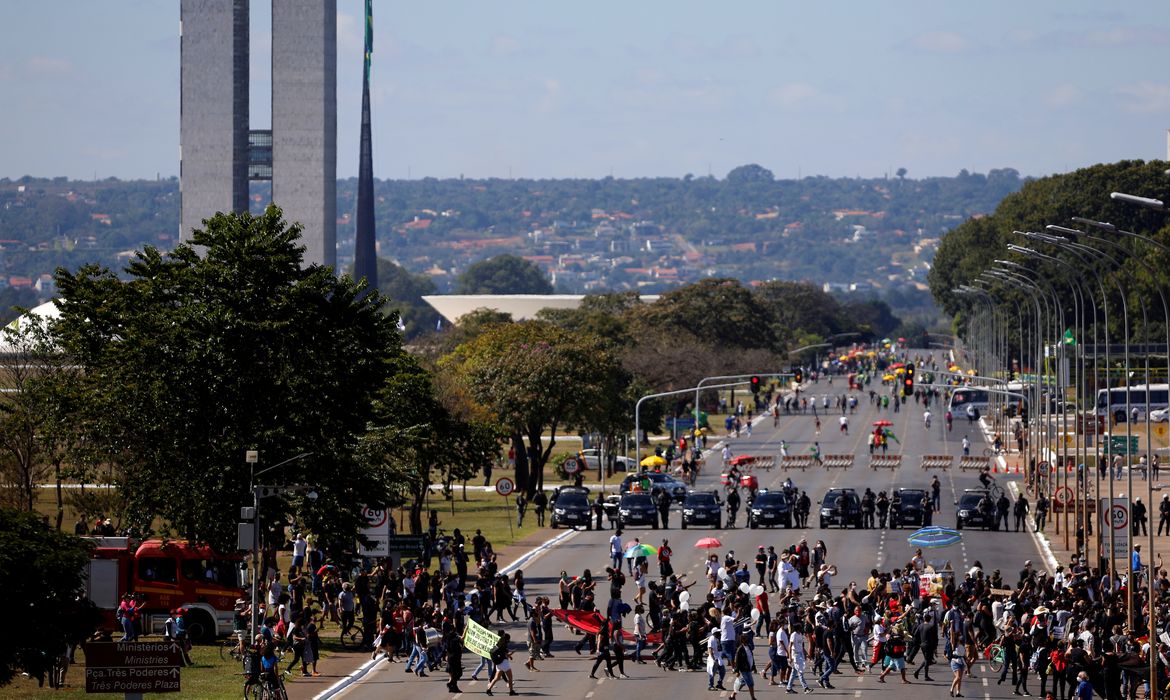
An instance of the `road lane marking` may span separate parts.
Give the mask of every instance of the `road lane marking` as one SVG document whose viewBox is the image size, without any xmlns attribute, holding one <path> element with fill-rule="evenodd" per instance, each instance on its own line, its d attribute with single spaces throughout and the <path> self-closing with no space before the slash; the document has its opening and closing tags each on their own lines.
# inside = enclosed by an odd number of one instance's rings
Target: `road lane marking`
<svg viewBox="0 0 1170 700">
<path fill-rule="evenodd" d="M 854 698 L 858 698 L 862 697 L 862 691 L 857 689 L 854 693 Z"/>
<path fill-rule="evenodd" d="M 981 679 L 982 684 L 985 688 L 989 686 L 989 680 L 986 676 Z"/>
<path fill-rule="evenodd" d="M 590 691 L 586 693 L 585 697 L 586 699 L 591 698 L 595 695 L 594 691 Z"/>
</svg>

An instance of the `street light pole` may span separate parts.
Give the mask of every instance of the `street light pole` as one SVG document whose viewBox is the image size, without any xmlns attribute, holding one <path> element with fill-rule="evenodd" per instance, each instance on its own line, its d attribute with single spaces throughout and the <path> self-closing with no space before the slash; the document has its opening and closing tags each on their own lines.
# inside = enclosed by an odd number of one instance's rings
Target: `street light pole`
<svg viewBox="0 0 1170 700">
<path fill-rule="evenodd" d="M 245 460 L 250 469 L 250 487 L 253 499 L 253 540 L 252 544 L 253 574 L 251 584 L 251 614 L 249 634 L 254 637 L 258 628 L 258 603 L 259 579 L 261 575 L 260 548 L 259 544 L 261 523 L 260 512 L 260 489 L 256 486 L 255 479 L 260 476 L 292 462 L 311 456 L 316 453 L 310 451 L 298 455 L 256 472 L 255 467 L 259 460 L 259 452 L 255 450 L 246 450 L 245 455 Z"/>
<path fill-rule="evenodd" d="M 641 445 L 640 436 L 640 407 L 644 401 L 650 399 L 683 394 L 688 394 L 697 389 L 697 387 L 683 389 L 646 395 L 639 398 L 635 407 L 635 449 L 636 461 L 641 467 L 640 449 Z M 736 382 L 725 384 L 713 385 L 706 387 L 714 389 L 740 386 L 749 382 Z M 627 459 L 628 457 L 628 444 L 627 446 Z"/>
</svg>

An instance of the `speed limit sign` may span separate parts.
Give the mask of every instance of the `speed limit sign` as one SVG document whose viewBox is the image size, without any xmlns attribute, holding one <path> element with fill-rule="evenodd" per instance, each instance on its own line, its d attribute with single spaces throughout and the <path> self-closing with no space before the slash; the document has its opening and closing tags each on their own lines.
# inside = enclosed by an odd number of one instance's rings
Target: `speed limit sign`
<svg viewBox="0 0 1170 700">
<path fill-rule="evenodd" d="M 511 494 L 515 488 L 514 482 L 509 477 L 502 477 L 495 483 L 495 489 L 498 494 L 505 497 Z"/>
<path fill-rule="evenodd" d="M 570 476 L 574 475 L 581 470 L 581 464 L 579 459 L 575 457 L 569 457 L 562 464 L 563 471 Z"/>
<path fill-rule="evenodd" d="M 1110 518 L 1111 524 L 1114 530 L 1123 530 L 1127 528 L 1129 524 L 1128 504 L 1114 504 L 1110 511 Z"/>
<path fill-rule="evenodd" d="M 1073 493 L 1070 487 L 1063 486 L 1056 489 L 1054 495 L 1054 501 L 1059 505 L 1063 506 L 1071 502 L 1073 497 Z"/>
</svg>

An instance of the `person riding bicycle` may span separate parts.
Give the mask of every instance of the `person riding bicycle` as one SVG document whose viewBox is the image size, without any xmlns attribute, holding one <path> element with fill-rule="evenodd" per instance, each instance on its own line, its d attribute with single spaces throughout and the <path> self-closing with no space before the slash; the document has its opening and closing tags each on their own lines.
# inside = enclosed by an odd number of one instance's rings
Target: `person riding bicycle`
<svg viewBox="0 0 1170 700">
<path fill-rule="evenodd" d="M 737 515 L 741 502 L 738 490 L 734 485 L 729 486 L 726 503 L 728 514 L 728 527 L 734 528 Z"/>
<path fill-rule="evenodd" d="M 983 487 L 990 489 L 994 478 L 990 475 L 990 471 L 988 467 L 985 467 L 980 471 L 979 480 Z"/>
<path fill-rule="evenodd" d="M 928 410 L 923 413 L 924 428 L 929 429 L 931 426 L 931 412 Z"/>
</svg>

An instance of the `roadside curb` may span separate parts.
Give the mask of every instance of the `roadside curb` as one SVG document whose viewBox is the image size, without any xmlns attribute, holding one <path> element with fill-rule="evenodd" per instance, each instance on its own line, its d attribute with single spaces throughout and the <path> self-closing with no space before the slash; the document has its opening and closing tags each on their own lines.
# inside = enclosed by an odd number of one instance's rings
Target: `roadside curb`
<svg viewBox="0 0 1170 700">
<path fill-rule="evenodd" d="M 551 548 L 566 541 L 576 535 L 580 531 L 573 529 L 561 533 L 523 554 L 499 572 L 503 574 L 509 574 L 522 566 L 538 557 Z M 342 692 L 369 673 L 382 659 L 367 661 L 349 674 L 313 697 L 313 700 L 329 700 Z"/>
</svg>

